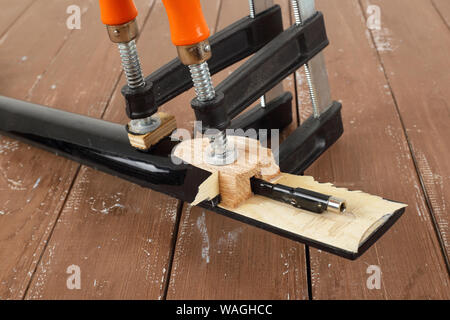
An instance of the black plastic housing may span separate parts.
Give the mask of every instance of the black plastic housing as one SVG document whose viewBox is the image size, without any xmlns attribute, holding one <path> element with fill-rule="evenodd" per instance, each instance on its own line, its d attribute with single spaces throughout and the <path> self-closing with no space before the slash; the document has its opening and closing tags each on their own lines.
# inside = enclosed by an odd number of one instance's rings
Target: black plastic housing
<svg viewBox="0 0 450 320">
<path fill-rule="evenodd" d="M 225 99 L 223 93 L 218 92 L 213 100 L 205 101 L 201 101 L 196 98 L 192 100 L 191 105 L 195 112 L 197 120 L 202 122 L 202 126 L 205 131 L 209 129 L 216 129 L 222 131 L 228 128 L 231 122 L 224 104 Z"/>
<path fill-rule="evenodd" d="M 11 136 L 94 168 L 177 198 L 183 201 L 193 202 L 198 192 L 198 187 L 211 176 L 210 172 L 185 164 L 173 164 L 171 152 L 176 143 L 166 138 L 147 153 L 138 151 L 130 146 L 126 131 L 122 125 L 33 104 L 0 96 L 0 132 Z M 299 170 L 304 170 L 330 145 L 337 139 L 342 131 L 340 119 L 340 105 L 336 103 L 320 119 L 307 119 L 308 126 L 300 126 L 295 136 L 299 141 L 289 141 L 282 143 L 279 151 L 281 167 Z M 219 207 L 220 197 L 199 204 L 209 210 L 317 248 L 350 259 L 355 259 L 361 255 L 385 233 L 400 217 L 404 213 L 404 209 L 398 210 L 362 244 L 357 253 L 347 251 L 303 237 Z M 315 146 L 314 151 L 305 159 L 297 164 L 291 162 L 291 151 L 299 149 L 298 157 L 311 146 Z M 337 125 L 337 129 L 327 133 L 332 125 Z"/>
<path fill-rule="evenodd" d="M 128 86 L 123 87 L 121 91 L 125 99 L 126 103 L 126 110 L 127 116 L 131 119 L 140 119 L 149 117 L 157 112 L 158 109 L 155 103 L 155 98 L 153 88 L 153 84 L 150 82 L 146 82 L 144 86 L 138 88 L 132 89 Z"/>
<path fill-rule="evenodd" d="M 280 6 L 276 5 L 263 12 L 253 19 L 249 17 L 243 18 L 213 35 L 210 39 L 210 43 L 213 55 L 208 62 L 211 74 L 215 74 L 226 68 L 258 51 L 283 31 L 282 15 Z M 126 86 L 121 91 L 129 94 L 125 96 L 128 105 L 132 105 L 130 113 L 134 120 L 136 114 L 145 114 L 145 118 L 157 112 L 158 107 L 169 101 L 185 91 L 189 90 L 193 86 L 189 69 L 176 58 L 147 77 L 145 80 L 149 87 L 147 105 L 136 103 L 132 97 L 133 90 Z M 138 98 L 140 103 L 142 98 Z M 139 91 L 135 94 L 140 95 Z"/>
</svg>

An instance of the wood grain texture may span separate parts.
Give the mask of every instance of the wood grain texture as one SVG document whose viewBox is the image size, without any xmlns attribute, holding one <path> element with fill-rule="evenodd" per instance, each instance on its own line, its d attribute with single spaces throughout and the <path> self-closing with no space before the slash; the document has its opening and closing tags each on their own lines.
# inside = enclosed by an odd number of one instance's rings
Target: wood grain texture
<svg viewBox="0 0 450 320">
<path fill-rule="evenodd" d="M 1 94 L 76 112 L 100 116 L 102 112 L 101 103 L 109 98 L 110 92 L 102 98 L 102 88 L 113 85 L 120 73 L 119 67 L 114 75 L 92 84 L 99 69 L 91 68 L 90 72 L 79 66 L 92 64 L 110 72 L 106 50 L 101 51 L 102 41 L 96 41 L 96 34 L 104 36 L 104 27 L 98 23 L 98 10 L 94 9 L 98 4 L 94 1 L 45 1 L 33 8 L 31 14 L 28 10 L 9 31 L 10 36 L 0 46 L 0 63 L 4 72 L 1 77 Z M 6 227 L 0 229 L 2 242 L 0 254 L 6 262 L 0 266 L 0 297 L 5 298 L 21 298 L 24 294 L 52 230 L 79 165 L 2 137 L 1 149 L 2 191 L 1 224 Z M 67 30 L 65 23 L 67 16 L 66 7 L 73 4 L 79 5 L 82 10 L 82 29 L 75 31 Z M 30 37 L 30 30 L 43 36 L 35 38 Z M 91 51 L 83 49 L 83 45 L 91 45 Z M 69 79 L 76 79 L 76 85 Z"/>
<path fill-rule="evenodd" d="M 447 25 L 447 26 L 450 30 L 450 2 L 446 0 L 432 0 L 432 2 L 439 14 Z"/>
<path fill-rule="evenodd" d="M 176 200 L 93 170 L 78 165 L 0 135 L 0 299 L 50 299 L 58 298 L 131 299 L 185 298 L 247 298 L 308 299 L 305 251 L 302 245 L 204 210 L 184 205 L 180 226 L 176 230 L 180 203 Z M 450 298 L 448 275 L 431 217 L 433 213 L 444 247 L 444 252 L 448 252 L 449 166 L 445 156 L 448 152 L 448 87 L 449 5 L 448 0 L 374 0 L 369 3 L 381 6 L 383 30 L 375 38 L 366 28 L 364 12 L 369 2 L 364 0 L 317 0 L 318 8 L 324 12 L 331 44 L 325 51 L 334 99 L 343 100 L 346 134 L 308 173 L 323 182 L 333 181 L 337 186 L 363 190 L 410 204 L 405 215 L 372 249 L 355 263 L 315 250 L 310 251 L 312 294 L 314 299 L 357 298 L 393 299 L 406 298 Z M 0 94 L 126 124 L 127 120 L 120 88 L 125 83 L 115 46 L 110 43 L 98 17 L 98 3 L 94 0 L 0 0 L 4 8 L 0 13 Z M 138 46 L 146 75 L 177 55 L 170 41 L 168 23 L 161 2 L 157 0 Z M 202 0 L 209 26 L 220 29 L 248 13 L 247 0 Z M 191 129 L 194 117 L 189 103 L 194 94 L 191 90 L 160 108 L 176 116 L 180 127 Z M 67 5 L 79 4 L 83 14 L 81 30 L 68 30 L 65 25 Z M 67 268 L 73 264 L 81 266 L 82 289 L 73 291 L 66 288 Z M 380 290 L 367 290 L 368 265 L 381 266 L 382 285 Z M 311 114 L 307 90 L 298 90 L 301 119 Z M 150 8 L 151 0 L 137 0 L 142 25 Z M 289 0 L 278 0 L 283 8 L 285 28 L 289 25 Z M 296 84 L 292 76 L 284 82 L 285 88 L 295 94 Z M 235 68 L 230 68 L 213 77 L 216 85 Z M 299 71 L 295 80 L 299 89 L 304 88 L 305 79 Z M 426 193 L 422 189 L 414 165 L 418 168 Z M 412 156 L 399 115 L 413 151 Z"/>
<path fill-rule="evenodd" d="M 74 184 L 56 227 L 34 277 L 27 295 L 28 299 L 163 299 L 165 291 L 169 266 L 173 247 L 172 242 L 179 204 L 177 200 L 150 190 L 144 189 L 116 178 L 83 167 Z M 146 41 L 138 41 L 138 48 L 146 71 L 154 70 L 162 64 L 156 57 L 171 58 L 161 55 L 161 51 L 154 49 L 164 43 L 171 47 L 167 17 L 160 1 L 154 3 L 148 22 L 142 30 L 140 38 Z M 114 88 L 112 99 L 104 118 L 110 121 L 127 123 L 123 99 L 120 93 L 121 84 L 115 87 L 112 82 L 108 87 L 99 91 L 107 97 Z M 82 279 L 81 290 L 70 290 L 66 287 L 67 269 L 71 264 L 81 267 Z M 204 11 L 215 20 L 218 2 L 208 1 Z M 110 55 L 118 56 L 117 49 L 106 44 L 103 55 Z M 109 41 L 102 27 L 101 34 L 95 35 L 93 41 Z M 120 69 L 119 61 L 108 63 L 109 69 L 114 68 Z M 107 70 L 90 69 L 98 74 L 108 74 Z M 119 82 L 123 83 L 123 75 Z"/>
<path fill-rule="evenodd" d="M 425 190 L 427 201 L 434 219 L 447 260 L 447 265 L 450 254 L 450 197 L 450 144 L 448 140 L 450 136 L 450 60 L 448 56 L 450 49 L 450 32 L 440 19 L 432 4 L 426 1 L 416 0 L 412 1 L 371 1 L 382 9 L 382 31 L 372 31 L 388 81 L 388 85 L 395 98 L 395 102 L 403 122 L 408 140 L 413 151 L 414 160 L 419 172 L 422 185 Z M 389 50 L 381 50 L 379 42 L 390 42 Z M 415 15 L 420 16 L 420 21 L 408 18 Z M 400 15 L 396 14 L 401 8 L 404 14 Z M 364 1 L 365 6 L 369 2 Z"/>
<path fill-rule="evenodd" d="M 202 209 L 185 204 L 179 230 L 167 298 L 172 299 L 307 299 L 308 295 L 304 246 L 294 242 Z M 224 0 L 218 26 L 219 30 L 248 14 L 248 6 L 247 1 L 235 0 Z M 276 1 L 282 5 L 285 26 L 289 26 L 289 10 L 288 1 Z M 218 83 L 234 70 L 235 66 L 217 74 L 214 78 L 214 82 Z M 289 77 L 284 83 L 286 90 L 295 90 L 293 79 Z"/>
<path fill-rule="evenodd" d="M 449 297 L 449 280 L 441 250 L 430 217 L 394 102 L 376 52 L 365 26 L 363 12 L 358 1 L 348 0 L 338 1 L 320 0 L 317 7 L 324 12 L 331 45 L 325 52 L 327 59 L 333 98 L 342 100 L 345 133 L 341 140 L 306 172 L 322 182 L 331 181 L 337 186 L 363 190 L 367 192 L 406 203 L 409 207 L 404 215 L 388 233 L 364 255 L 353 263 L 311 248 L 311 267 L 312 293 L 314 299 L 388 299 L 437 298 L 444 299 Z M 381 289 L 369 290 L 366 283 L 369 276 L 367 270 L 370 265 L 380 266 L 382 272 Z"/>
<path fill-rule="evenodd" d="M 186 140 L 177 145 L 173 153 L 177 158 L 181 159 L 185 162 L 210 172 L 218 174 L 217 178 L 218 187 L 221 198 L 220 205 L 232 208 L 236 208 L 253 195 L 251 188 L 250 179 L 255 177 L 269 181 L 280 176 L 280 169 L 276 163 L 271 150 L 263 147 L 258 140 L 244 137 L 231 137 L 228 137 L 228 146 L 233 147 L 237 155 L 235 162 L 225 166 L 220 166 L 210 165 L 205 159 L 210 146 L 210 138 L 198 138 L 190 140 Z M 203 199 L 203 201 L 214 199 L 217 194 L 212 197 Z"/>
<path fill-rule="evenodd" d="M 152 131 L 146 134 L 135 134 L 128 132 L 129 141 L 131 145 L 138 149 L 145 151 L 149 150 L 153 146 L 154 146 L 163 139 L 170 136 L 177 128 L 176 120 L 174 116 L 163 112 L 159 112 L 154 116 L 159 119 L 160 123 L 159 127 Z"/>
<path fill-rule="evenodd" d="M 146 190 L 114 177 L 99 173 L 83 166 L 74 185 L 41 261 L 27 295 L 27 299 L 162 299 L 169 257 L 172 248 L 171 243 L 177 212 L 177 202 L 163 195 Z M 66 272 L 70 265 L 79 266 L 81 271 L 81 290 L 69 290 L 65 284 L 69 276 Z"/>
<path fill-rule="evenodd" d="M 26 10 L 28 10 L 35 0 L 19 0 L 15 1 L 5 0 L 1 0 L 0 5 L 2 9 L 0 12 L 0 44 L 2 41 L 3 37 L 10 27 L 23 15 Z"/>
<path fill-rule="evenodd" d="M 0 190 L 0 225 L 0 260 L 4 261 L 0 266 L 0 298 L 5 299 L 17 299 L 23 297 L 57 217 L 76 171 L 77 165 L 4 137 L 0 137 Z M 43 76 L 56 55 L 71 33 L 65 26 L 66 9 L 69 4 L 77 4 L 88 10 L 90 3 L 83 2 L 49 0 L 34 5 L 22 15 L 3 37 L 0 47 L 0 66 L 2 70 L 0 78 L 0 94 L 25 100 L 30 92 Z M 33 102 L 42 102 L 49 91 L 48 87 L 44 94 L 36 94 Z M 36 37 L 30 36 L 31 30 L 40 36 Z M 59 102 L 55 100 L 54 104 L 48 103 L 52 106 Z"/>
</svg>

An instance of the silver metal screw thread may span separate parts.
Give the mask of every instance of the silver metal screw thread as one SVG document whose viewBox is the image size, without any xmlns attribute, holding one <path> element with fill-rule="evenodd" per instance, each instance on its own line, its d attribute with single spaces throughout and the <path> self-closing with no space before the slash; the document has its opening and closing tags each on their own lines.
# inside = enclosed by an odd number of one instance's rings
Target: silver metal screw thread
<svg viewBox="0 0 450 320">
<path fill-rule="evenodd" d="M 309 92 L 312 104 L 313 109 L 314 117 L 317 118 L 320 116 L 319 106 L 319 102 L 318 102 L 316 90 L 314 82 L 314 79 L 312 78 L 312 74 L 310 70 L 310 66 L 308 62 L 304 67 L 305 69 L 305 73 L 309 89 Z"/>
<path fill-rule="evenodd" d="M 225 131 L 220 131 L 211 141 L 212 147 L 216 155 L 220 157 L 225 158 L 227 150 L 228 140 Z"/>
<path fill-rule="evenodd" d="M 320 116 L 319 105 L 316 91 L 314 83 L 314 79 L 312 78 L 312 74 L 310 70 L 310 65 L 308 63 L 304 65 L 306 78 L 308 84 L 310 96 L 312 104 L 314 116 L 316 118 Z M 291 0 L 293 11 L 294 16 L 296 25 L 303 25 L 303 20 L 301 14 L 303 9 L 302 4 L 302 0 Z"/>
<path fill-rule="evenodd" d="M 302 25 L 303 23 L 303 21 L 301 15 L 301 5 L 299 2 L 299 0 L 291 0 L 295 22 L 298 25 Z"/>
<path fill-rule="evenodd" d="M 248 0 L 249 4 L 249 6 L 250 18 L 254 19 L 256 16 L 256 12 L 254 0 Z M 265 96 L 261 96 L 260 99 L 260 106 L 263 108 L 267 107 L 266 106 L 266 101 Z"/>
<path fill-rule="evenodd" d="M 124 72 L 126 76 L 128 85 L 131 89 L 135 89 L 144 86 L 145 82 L 142 71 L 138 54 L 135 40 L 131 40 L 130 42 L 118 43 L 118 46 L 123 68 Z M 129 126 L 131 132 L 138 134 L 145 134 L 154 130 L 160 126 L 161 122 L 158 116 L 151 117 L 141 119 L 134 119 L 130 121 Z"/>
<path fill-rule="evenodd" d="M 215 90 L 212 81 L 207 61 L 201 64 L 188 65 L 191 73 L 192 79 L 197 97 L 199 101 L 208 101 L 214 99 L 215 95 Z"/>
<path fill-rule="evenodd" d="M 250 18 L 254 19 L 256 15 L 254 3 L 254 0 L 248 0 L 249 2 L 250 14 Z"/>
<path fill-rule="evenodd" d="M 260 104 L 261 108 L 265 108 L 266 106 L 266 100 L 265 96 L 261 96 L 260 99 Z"/>
<path fill-rule="evenodd" d="M 209 69 L 208 62 L 203 62 L 205 63 L 199 64 L 189 65 L 189 67 L 196 94 L 199 101 L 208 101 L 214 99 L 216 94 L 212 81 Z M 221 131 L 216 135 L 210 138 L 211 145 L 213 156 L 211 163 L 215 165 L 228 164 L 226 161 L 229 156 L 228 144 L 228 140 L 225 131 Z"/>
<path fill-rule="evenodd" d="M 122 63 L 123 69 L 125 73 L 129 87 L 133 89 L 140 87 L 145 85 L 145 83 L 137 51 L 135 39 L 131 41 L 126 43 L 119 43 L 118 46 Z"/>
</svg>

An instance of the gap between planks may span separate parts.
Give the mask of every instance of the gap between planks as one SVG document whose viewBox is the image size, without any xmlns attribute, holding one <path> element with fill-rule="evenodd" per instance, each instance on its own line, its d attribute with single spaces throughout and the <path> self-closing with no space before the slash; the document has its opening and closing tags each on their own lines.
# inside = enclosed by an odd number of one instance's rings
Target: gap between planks
<svg viewBox="0 0 450 320">
<path fill-rule="evenodd" d="M 35 2 L 36 4 L 36 0 L 32 0 L 23 10 L 21 10 L 14 20 L 10 23 L 0 35 L 0 43 L 3 38 L 10 30 L 23 15 L 32 7 Z"/>
<path fill-rule="evenodd" d="M 69 188 L 68 188 L 66 196 L 60 209 L 57 215 L 54 223 L 46 241 L 43 249 L 41 253 L 27 285 L 26 289 L 25 289 L 21 298 L 23 301 L 27 295 L 34 278 L 37 270 L 42 261 L 44 255 L 51 240 L 54 231 L 59 221 L 61 215 L 69 198 L 76 181 L 79 175 L 82 165 L 78 165 L 77 167 Z M 118 86 L 123 75 L 123 70 L 121 70 L 114 85 L 111 90 L 108 100 L 101 114 L 100 119 L 104 119 L 103 118 L 112 100 L 114 93 Z M 71 30 L 68 36 L 63 42 L 60 47 L 57 51 L 54 57 L 41 75 L 45 75 L 52 63 L 58 56 L 61 51 L 70 38 L 70 36 L 74 30 Z M 150 17 L 156 2 L 156 0 L 152 0 L 152 3 L 145 17 L 141 28 L 144 29 Z M 22 12 L 21 14 L 25 13 L 32 5 L 31 3 L 27 9 Z M 28 94 L 26 99 L 29 99 Z"/>
<path fill-rule="evenodd" d="M 172 245 L 169 259 L 169 263 L 167 276 L 165 280 L 163 297 L 162 300 L 167 300 L 168 293 L 170 285 L 171 276 L 172 276 L 174 262 L 177 244 L 178 242 L 178 237 L 181 227 L 181 222 L 183 213 L 183 209 L 186 202 L 179 200 L 179 206 L 177 211 L 176 222 L 174 228 L 175 231 L 172 240 Z M 219 26 L 221 14 L 222 12 L 223 0 L 219 0 L 219 3 L 217 13 L 213 30 L 213 34 L 217 32 Z"/>
<path fill-rule="evenodd" d="M 369 30 L 370 38 L 377 56 L 377 60 L 383 70 L 383 74 L 393 101 L 395 107 L 395 111 L 399 119 L 404 137 L 407 143 L 409 152 L 413 161 L 416 174 L 421 186 L 422 196 L 425 200 L 429 211 L 429 215 L 433 223 L 433 227 L 438 240 L 440 247 L 447 269 L 450 275 L 450 263 L 444 240 L 440 231 L 433 207 L 431 203 L 430 197 L 425 185 L 417 158 L 412 145 L 411 140 L 407 132 L 406 126 L 400 110 L 398 102 L 390 80 L 386 70 L 386 67 L 384 63 L 374 37 L 373 31 Z M 358 1 L 362 16 L 368 19 L 362 0 L 358 0 Z M 447 26 L 448 27 L 444 18 L 441 14 L 433 1 L 431 1 L 432 5 Z"/>
</svg>

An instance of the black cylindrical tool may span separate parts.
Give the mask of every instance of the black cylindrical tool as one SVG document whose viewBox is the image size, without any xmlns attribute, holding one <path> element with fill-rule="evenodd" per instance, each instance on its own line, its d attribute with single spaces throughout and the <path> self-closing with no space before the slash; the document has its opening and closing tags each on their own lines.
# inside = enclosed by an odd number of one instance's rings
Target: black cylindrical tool
<svg viewBox="0 0 450 320">
<path fill-rule="evenodd" d="M 332 196 L 319 193 L 301 188 L 294 188 L 283 185 L 270 183 L 256 178 L 252 178 L 251 183 L 252 191 L 256 194 L 278 201 L 289 204 L 297 208 L 302 209 L 316 213 L 322 213 L 326 211 L 337 213 L 343 213 L 346 208 L 346 204 L 345 200 L 339 199 Z"/>
</svg>

